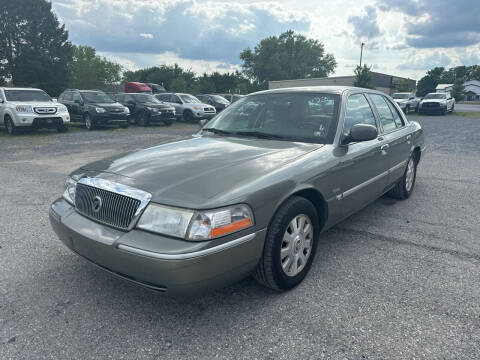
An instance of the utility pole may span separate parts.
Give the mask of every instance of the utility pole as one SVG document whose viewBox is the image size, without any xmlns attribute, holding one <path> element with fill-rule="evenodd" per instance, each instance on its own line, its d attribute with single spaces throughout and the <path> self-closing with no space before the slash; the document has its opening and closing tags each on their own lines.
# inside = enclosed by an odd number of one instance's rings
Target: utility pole
<svg viewBox="0 0 480 360">
<path fill-rule="evenodd" d="M 362 42 L 361 44 L 361 48 L 360 61 L 360 68 L 362 65 L 362 60 L 363 52 L 363 48 L 365 44 L 365 43 Z"/>
</svg>

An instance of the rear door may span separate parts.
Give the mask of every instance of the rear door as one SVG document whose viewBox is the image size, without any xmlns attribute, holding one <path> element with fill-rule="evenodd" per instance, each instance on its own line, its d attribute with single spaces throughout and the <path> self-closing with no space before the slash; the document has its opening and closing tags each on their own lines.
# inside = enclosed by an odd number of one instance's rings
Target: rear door
<svg viewBox="0 0 480 360">
<path fill-rule="evenodd" d="M 387 186 L 390 186 L 403 176 L 410 153 L 411 149 L 411 135 L 403 117 L 398 110 L 387 97 L 377 94 L 370 94 L 369 96 L 374 106 L 380 120 L 381 126 L 381 136 L 384 140 L 384 151 L 385 158 L 388 163 L 389 174 Z"/>
<path fill-rule="evenodd" d="M 382 147 L 384 144 L 384 140 L 381 136 L 373 140 L 353 143 L 341 146 L 338 149 L 339 162 L 334 175 L 337 185 L 336 189 L 334 190 L 337 194 L 337 198 L 341 203 L 339 208 L 344 218 L 360 209 L 384 193 L 388 180 L 388 167 Z M 374 126 L 380 131 L 379 125 L 369 102 L 363 92 L 349 95 L 346 106 L 343 128 L 343 133 L 348 134 L 352 126 L 356 124 L 368 124 Z"/>
<path fill-rule="evenodd" d="M 78 92 L 74 92 L 73 91 L 72 96 L 73 101 L 71 103 L 71 116 L 75 118 L 77 121 L 82 120 L 83 120 L 83 105 L 82 105 L 84 102 L 81 96 Z"/>
</svg>

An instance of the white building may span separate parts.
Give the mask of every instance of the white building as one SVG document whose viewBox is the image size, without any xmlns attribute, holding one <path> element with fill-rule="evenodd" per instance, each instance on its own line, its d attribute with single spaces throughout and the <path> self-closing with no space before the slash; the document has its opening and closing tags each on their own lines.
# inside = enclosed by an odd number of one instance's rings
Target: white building
<svg viewBox="0 0 480 360">
<path fill-rule="evenodd" d="M 464 83 L 466 99 L 468 101 L 480 101 L 480 81 L 478 80 L 469 80 Z M 439 84 L 436 88 L 436 92 L 451 92 L 453 85 L 454 84 Z"/>
</svg>

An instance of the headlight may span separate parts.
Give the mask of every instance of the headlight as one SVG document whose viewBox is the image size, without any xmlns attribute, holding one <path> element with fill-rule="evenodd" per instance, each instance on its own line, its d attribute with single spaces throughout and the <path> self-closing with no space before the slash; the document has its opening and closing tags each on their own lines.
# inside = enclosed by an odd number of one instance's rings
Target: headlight
<svg viewBox="0 0 480 360">
<path fill-rule="evenodd" d="M 63 194 L 63 197 L 65 200 L 73 205 L 75 204 L 75 196 L 77 181 L 70 177 L 66 180 L 65 185 L 65 190 Z"/>
<path fill-rule="evenodd" d="M 33 111 L 32 106 L 28 105 L 20 105 L 16 106 L 16 111 L 20 113 L 32 113 Z"/>
<path fill-rule="evenodd" d="M 158 233 L 177 237 L 184 238 L 191 219 L 193 215 L 193 211 L 175 208 L 154 204 L 150 204 L 141 217 L 137 226 L 138 228 Z"/>
<path fill-rule="evenodd" d="M 97 113 L 105 113 L 106 111 L 105 109 L 100 107 L 96 107 L 95 110 Z"/>
<path fill-rule="evenodd" d="M 248 228 L 254 225 L 253 215 L 251 209 L 246 205 L 241 204 L 225 208 L 214 210 L 195 213 L 192 219 L 187 238 L 188 240 L 197 241 L 207 240 L 236 232 L 240 230 Z"/>
<path fill-rule="evenodd" d="M 130 113 L 130 111 L 128 107 L 124 107 L 124 112 L 128 114 Z"/>
<path fill-rule="evenodd" d="M 62 112 L 66 112 L 68 111 L 66 106 L 62 105 L 59 105 L 57 109 L 57 111 Z"/>
<path fill-rule="evenodd" d="M 194 211 L 169 207 L 155 204 L 150 204 L 141 217 L 137 226 L 141 229 L 194 241 L 200 241 L 212 239 L 236 232 L 254 225 L 252 210 L 246 205 L 236 205 L 215 210 L 201 211 Z"/>
</svg>

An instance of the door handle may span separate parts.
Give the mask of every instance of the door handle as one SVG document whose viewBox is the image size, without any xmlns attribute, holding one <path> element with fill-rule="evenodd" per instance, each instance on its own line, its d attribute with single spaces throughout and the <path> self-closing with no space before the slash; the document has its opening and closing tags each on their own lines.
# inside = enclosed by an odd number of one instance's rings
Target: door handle
<svg viewBox="0 0 480 360">
<path fill-rule="evenodd" d="M 385 144 L 381 146 L 380 149 L 381 151 L 385 151 L 389 148 L 389 144 Z"/>
</svg>

